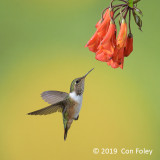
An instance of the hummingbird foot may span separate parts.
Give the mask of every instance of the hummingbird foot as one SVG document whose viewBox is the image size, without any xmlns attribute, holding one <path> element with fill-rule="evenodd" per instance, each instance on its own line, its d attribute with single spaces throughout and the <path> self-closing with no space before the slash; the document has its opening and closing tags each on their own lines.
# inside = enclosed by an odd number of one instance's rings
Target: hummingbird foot
<svg viewBox="0 0 160 160">
<path fill-rule="evenodd" d="M 78 120 L 79 119 L 79 115 L 78 114 L 77 118 L 73 119 L 75 120 Z"/>
</svg>

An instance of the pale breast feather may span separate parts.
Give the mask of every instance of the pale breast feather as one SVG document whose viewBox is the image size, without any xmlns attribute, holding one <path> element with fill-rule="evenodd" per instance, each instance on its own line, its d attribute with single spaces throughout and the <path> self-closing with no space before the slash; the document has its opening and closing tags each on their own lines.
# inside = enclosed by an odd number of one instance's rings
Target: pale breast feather
<svg viewBox="0 0 160 160">
<path fill-rule="evenodd" d="M 83 96 L 82 95 L 78 95 L 74 92 L 73 92 L 69 94 L 70 98 L 72 98 L 76 103 L 77 101 L 78 105 L 75 110 L 75 114 L 74 117 L 77 118 L 77 116 L 78 116 L 82 106 L 82 102 Z"/>
</svg>

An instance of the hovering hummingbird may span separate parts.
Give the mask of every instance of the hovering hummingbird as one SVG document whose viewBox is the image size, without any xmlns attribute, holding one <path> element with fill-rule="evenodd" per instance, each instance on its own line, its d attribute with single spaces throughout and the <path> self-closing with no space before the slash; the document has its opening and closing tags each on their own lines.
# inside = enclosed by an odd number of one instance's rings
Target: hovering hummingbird
<svg viewBox="0 0 160 160">
<path fill-rule="evenodd" d="M 91 70 L 86 74 L 82 77 L 74 79 L 71 84 L 70 88 L 70 92 L 69 94 L 65 92 L 57 91 L 46 91 L 41 94 L 42 99 L 52 105 L 49 106 L 36 111 L 27 114 L 30 115 L 45 115 L 50 114 L 56 112 L 61 112 L 63 117 L 64 131 L 64 140 L 66 140 L 68 131 L 73 121 L 74 120 L 78 120 L 79 116 L 79 113 L 81 109 L 83 96 L 84 88 L 84 84 L 86 76 L 91 72 L 94 68 Z"/>
</svg>

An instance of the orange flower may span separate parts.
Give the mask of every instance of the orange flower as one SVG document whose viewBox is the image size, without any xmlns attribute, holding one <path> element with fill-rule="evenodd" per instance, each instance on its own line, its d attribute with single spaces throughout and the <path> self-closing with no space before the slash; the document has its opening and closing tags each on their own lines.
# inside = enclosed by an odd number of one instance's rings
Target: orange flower
<svg viewBox="0 0 160 160">
<path fill-rule="evenodd" d="M 107 62 L 110 58 L 104 51 L 100 50 L 96 53 L 96 57 L 95 58 L 100 61 L 105 62 Z"/>
<path fill-rule="evenodd" d="M 100 43 L 100 41 L 102 41 L 104 37 L 108 30 L 110 23 L 110 16 L 113 17 L 113 11 L 110 11 L 110 9 L 107 9 L 105 13 L 103 18 L 105 19 L 103 21 L 101 20 L 96 24 L 97 30 L 95 33 L 85 46 L 86 47 L 88 47 L 90 51 L 95 52 L 95 53 L 99 50 L 98 47 Z"/>
<path fill-rule="evenodd" d="M 102 49 L 108 54 L 113 54 L 115 46 L 116 46 L 116 26 L 114 22 L 112 21 L 111 20 L 110 25 L 108 31 L 106 35 L 102 41 L 101 42 L 99 47 L 97 48 Z"/>
<path fill-rule="evenodd" d="M 114 15 L 113 11 L 109 11 L 111 10 L 109 9 L 108 8 L 104 16 L 104 20 L 102 21 L 103 22 L 99 21 L 96 26 L 97 28 L 97 32 L 100 38 L 103 39 L 103 38 L 107 32 L 110 24 L 110 19 L 111 21 L 110 16 L 113 17 L 113 13 Z"/>
<path fill-rule="evenodd" d="M 116 27 L 114 23 L 114 22 L 111 21 L 110 24 L 108 31 L 106 35 L 98 47 L 99 51 L 96 54 L 96 59 L 100 61 L 107 62 L 112 58 L 114 51 L 116 43 Z"/>
<path fill-rule="evenodd" d="M 128 35 L 126 47 L 124 52 L 124 56 L 127 57 L 128 57 L 133 50 L 133 35 L 131 33 L 129 34 Z"/>
<path fill-rule="evenodd" d="M 124 48 L 118 49 L 116 48 L 112 58 L 109 62 L 106 63 L 109 65 L 111 65 L 112 68 L 118 68 L 119 67 L 123 69 L 124 59 Z"/>
<path fill-rule="evenodd" d="M 111 59 L 108 63 L 107 61 L 108 66 L 111 66 L 113 68 L 118 68 L 119 66 L 120 65 L 116 62 L 115 62 Z"/>
<path fill-rule="evenodd" d="M 123 18 L 121 25 L 119 34 L 117 38 L 117 47 L 118 49 L 126 47 L 127 37 L 127 24 L 125 20 Z"/>
<path fill-rule="evenodd" d="M 95 27 L 98 28 L 102 22 L 102 17 L 97 23 Z M 107 9 L 103 16 L 104 20 L 106 17 L 109 13 L 109 9 Z"/>
<path fill-rule="evenodd" d="M 137 13 L 137 12 L 141 15 L 143 15 L 142 11 L 136 6 L 135 5 L 141 0 L 116 0 L 120 2 L 116 6 L 114 3 L 117 1 L 111 0 L 110 5 L 102 11 L 102 15 L 100 20 L 99 20 L 95 26 L 97 30 L 96 31 L 85 47 L 88 47 L 90 51 L 94 52 L 96 53 L 95 58 L 96 59 L 100 61 L 105 62 L 113 68 L 119 68 L 119 67 L 123 69 L 124 59 L 124 57 L 128 57 L 131 53 L 133 50 L 133 36 L 131 32 L 131 13 L 132 13 L 136 24 L 137 24 L 140 30 L 141 30 L 142 26 L 142 22 L 141 18 Z M 116 23 L 116 18 L 117 18 L 122 19 L 120 26 L 120 30 L 118 35 L 117 36 Z M 129 30 L 129 33 L 127 37 L 127 34 L 127 30 Z M 128 23 L 128 28 L 127 26 Z"/>
<path fill-rule="evenodd" d="M 95 52 L 95 54 L 98 50 L 98 48 L 100 41 L 100 39 L 97 33 L 97 31 L 88 42 L 85 47 L 88 47 L 90 51 Z"/>
</svg>

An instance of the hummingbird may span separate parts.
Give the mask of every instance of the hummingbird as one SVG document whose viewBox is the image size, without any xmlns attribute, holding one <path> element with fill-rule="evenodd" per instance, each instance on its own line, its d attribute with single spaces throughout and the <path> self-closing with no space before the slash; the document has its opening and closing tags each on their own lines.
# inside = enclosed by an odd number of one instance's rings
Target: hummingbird
<svg viewBox="0 0 160 160">
<path fill-rule="evenodd" d="M 85 79 L 86 77 L 94 68 L 88 72 L 88 73 L 83 76 L 79 78 L 74 79 L 71 84 L 70 88 L 70 92 L 69 94 L 65 92 L 57 91 L 46 91 L 41 94 L 42 99 L 46 102 L 50 104 L 50 105 L 44 108 L 28 113 L 28 115 L 46 115 L 51 114 L 56 112 L 60 112 L 62 113 L 64 129 L 64 140 L 66 140 L 68 131 L 70 128 L 73 121 L 74 120 L 78 120 L 80 111 L 82 106 L 82 102 L 83 96 Z"/>
</svg>

